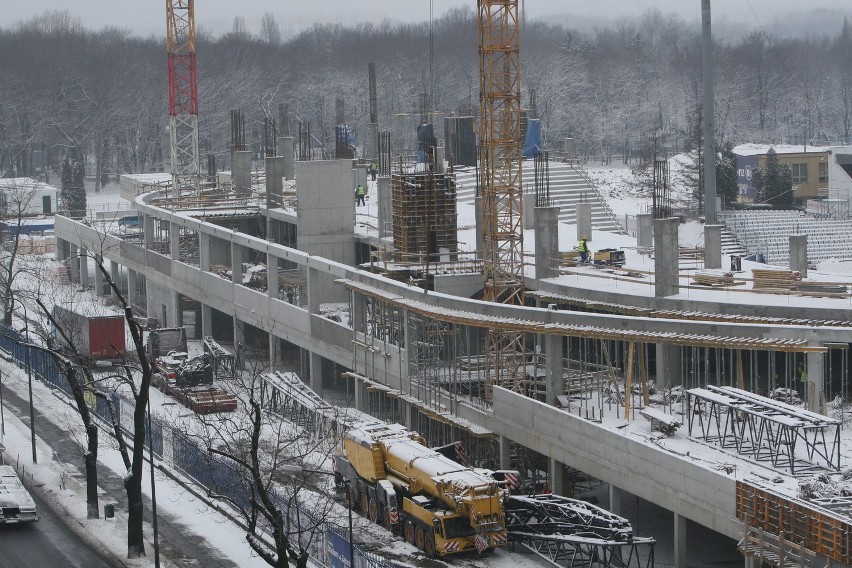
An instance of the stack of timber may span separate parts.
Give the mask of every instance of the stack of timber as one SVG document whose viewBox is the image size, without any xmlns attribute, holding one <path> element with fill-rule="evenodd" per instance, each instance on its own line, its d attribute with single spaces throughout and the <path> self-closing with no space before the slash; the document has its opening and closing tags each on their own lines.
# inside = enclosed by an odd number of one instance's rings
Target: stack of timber
<svg viewBox="0 0 852 568">
<path fill-rule="evenodd" d="M 724 287 L 744 284 L 744 281 L 740 280 L 735 280 L 732 272 L 728 271 L 703 271 L 697 272 L 693 275 L 693 284 L 710 287 Z"/>
<path fill-rule="evenodd" d="M 801 273 L 788 270 L 777 270 L 755 269 L 752 271 L 754 280 L 753 289 L 755 291 L 771 293 L 789 294 L 795 285 L 801 281 Z"/>
</svg>

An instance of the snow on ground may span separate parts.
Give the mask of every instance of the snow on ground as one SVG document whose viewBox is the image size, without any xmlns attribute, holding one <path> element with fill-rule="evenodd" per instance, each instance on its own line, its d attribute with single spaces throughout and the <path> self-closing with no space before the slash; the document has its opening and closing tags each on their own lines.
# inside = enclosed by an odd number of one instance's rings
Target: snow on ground
<svg viewBox="0 0 852 568">
<path fill-rule="evenodd" d="M 25 465 L 26 477 L 35 483 L 44 486 L 54 502 L 64 509 L 114 555 L 120 558 L 126 557 L 126 513 L 118 510 L 114 519 L 86 519 L 84 476 L 78 464 L 64 464 L 53 459 L 53 452 L 47 444 L 38 439 L 38 465 L 30 464 L 30 429 L 10 412 L 5 412 L 6 434 L 2 442 L 7 447 L 6 456 L 13 463 L 20 458 L 20 463 Z M 267 565 L 254 555 L 244 538 L 243 530 L 198 499 L 170 478 L 158 470 L 155 476 L 158 509 L 180 519 L 191 530 L 200 535 L 239 566 L 258 568 Z M 71 407 L 50 389 L 38 381 L 33 381 L 34 402 L 41 412 L 80 441 L 84 440 L 80 418 Z M 27 396 L 27 377 L 25 371 L 3 359 L 0 363 L 0 370 L 3 376 L 3 388 L 12 390 L 22 397 Z M 126 472 L 119 452 L 110 438 L 102 436 L 98 462 L 123 477 Z M 149 558 L 126 562 L 131 566 L 150 566 L 153 548 L 151 527 L 146 525 L 146 535 Z M 147 497 L 151 494 L 149 469 L 144 465 L 143 490 Z M 102 493 L 101 504 L 111 502 Z"/>
</svg>

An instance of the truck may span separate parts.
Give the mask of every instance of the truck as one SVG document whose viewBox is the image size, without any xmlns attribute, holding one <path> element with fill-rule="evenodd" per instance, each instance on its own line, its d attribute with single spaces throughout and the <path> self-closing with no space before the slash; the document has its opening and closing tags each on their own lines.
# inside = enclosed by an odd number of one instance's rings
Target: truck
<svg viewBox="0 0 852 568">
<path fill-rule="evenodd" d="M 148 335 L 148 339 L 146 347 L 149 356 L 152 360 L 167 354 L 171 352 L 184 353 L 188 352 L 187 342 L 186 329 L 181 326 L 176 328 L 162 328 L 151 330 Z"/>
<path fill-rule="evenodd" d="M 53 316 L 56 323 L 73 344 L 74 348 L 82 355 L 91 360 L 121 359 L 126 352 L 125 333 L 125 319 L 123 315 L 100 315 L 88 314 L 84 304 L 66 307 L 56 304 L 53 309 Z M 62 342 L 62 335 L 54 329 L 54 335 L 58 341 Z"/>
<path fill-rule="evenodd" d="M 236 395 L 214 386 L 214 369 L 208 354 L 191 358 L 186 351 L 172 351 L 153 360 L 154 374 L 152 378 L 152 384 L 163 392 L 170 395 L 183 405 L 199 414 L 206 414 L 235 411 L 237 407 Z"/>
<path fill-rule="evenodd" d="M 35 503 L 28 491 L 23 485 L 13 467 L 8 465 L 0 465 L 0 524 L 14 524 L 26 522 L 35 522 L 39 521 Z"/>
<path fill-rule="evenodd" d="M 359 424 L 345 433 L 343 441 L 343 454 L 334 457 L 335 479 L 338 487 L 345 486 L 349 504 L 353 509 L 362 511 L 372 522 L 384 526 L 424 552 L 430 557 L 440 557 L 472 550 L 483 552 L 505 545 L 508 539 L 504 508 L 507 492 L 488 470 L 466 467 L 427 447 L 422 437 L 398 424 L 389 424 L 376 421 Z"/>
</svg>

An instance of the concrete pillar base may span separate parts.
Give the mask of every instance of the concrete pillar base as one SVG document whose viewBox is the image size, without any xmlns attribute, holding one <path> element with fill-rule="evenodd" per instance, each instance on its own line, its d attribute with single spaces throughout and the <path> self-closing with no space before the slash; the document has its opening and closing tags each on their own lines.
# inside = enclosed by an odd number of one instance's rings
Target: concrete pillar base
<svg viewBox="0 0 852 568">
<path fill-rule="evenodd" d="M 686 528 L 687 519 L 680 515 L 674 513 L 674 560 L 675 568 L 687 568 L 687 539 Z"/>
</svg>

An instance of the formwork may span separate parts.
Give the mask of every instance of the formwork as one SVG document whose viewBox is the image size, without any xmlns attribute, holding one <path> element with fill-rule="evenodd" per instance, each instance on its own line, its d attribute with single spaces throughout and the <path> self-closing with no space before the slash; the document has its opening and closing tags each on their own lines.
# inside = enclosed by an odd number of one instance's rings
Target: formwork
<svg viewBox="0 0 852 568">
<path fill-rule="evenodd" d="M 393 232 L 395 251 L 399 256 L 398 261 L 409 261 L 416 256 L 427 261 L 439 261 L 442 255 L 458 252 L 456 188 L 454 176 L 450 174 L 442 174 L 430 172 L 395 174 L 391 176 Z"/>
</svg>

